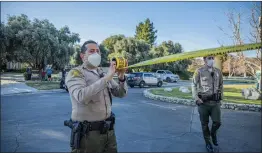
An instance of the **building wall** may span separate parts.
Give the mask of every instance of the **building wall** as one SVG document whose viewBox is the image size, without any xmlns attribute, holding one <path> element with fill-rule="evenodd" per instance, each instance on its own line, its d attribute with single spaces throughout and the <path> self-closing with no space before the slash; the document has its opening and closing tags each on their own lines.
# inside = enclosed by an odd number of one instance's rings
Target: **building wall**
<svg viewBox="0 0 262 153">
<path fill-rule="evenodd" d="M 9 70 L 11 69 L 14 70 L 21 70 L 22 68 L 22 64 L 19 62 L 7 62 L 6 66 L 8 67 L 6 67 L 8 71 Z"/>
</svg>

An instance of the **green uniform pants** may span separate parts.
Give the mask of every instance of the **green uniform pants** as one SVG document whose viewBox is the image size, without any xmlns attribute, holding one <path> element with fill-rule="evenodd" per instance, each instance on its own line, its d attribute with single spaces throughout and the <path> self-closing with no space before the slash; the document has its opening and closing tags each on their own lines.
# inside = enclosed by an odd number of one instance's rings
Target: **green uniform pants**
<svg viewBox="0 0 262 153">
<path fill-rule="evenodd" d="M 90 131 L 86 136 L 82 137 L 80 144 L 80 149 L 74 149 L 70 152 L 75 153 L 117 153 L 117 144 L 116 140 L 115 131 L 114 130 L 110 130 L 107 134 L 100 134 L 100 131 Z"/>
<path fill-rule="evenodd" d="M 206 143 L 207 144 L 211 144 L 210 139 L 210 135 L 211 135 L 213 143 L 217 143 L 217 139 L 216 135 L 217 131 L 221 125 L 221 114 L 220 103 L 212 102 L 207 102 L 198 106 L 198 110 L 200 118 L 202 129 L 204 139 Z M 211 133 L 208 126 L 209 122 L 209 116 L 210 116 L 213 122 L 212 124 Z"/>
</svg>

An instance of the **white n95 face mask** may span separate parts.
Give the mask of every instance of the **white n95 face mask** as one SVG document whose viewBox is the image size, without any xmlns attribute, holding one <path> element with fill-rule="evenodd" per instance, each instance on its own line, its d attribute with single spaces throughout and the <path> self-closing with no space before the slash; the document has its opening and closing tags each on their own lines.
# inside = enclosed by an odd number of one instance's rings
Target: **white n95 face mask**
<svg viewBox="0 0 262 153">
<path fill-rule="evenodd" d="M 101 61 L 101 56 L 97 53 L 96 53 L 89 55 L 87 58 L 88 61 L 92 66 L 97 67 L 100 65 Z"/>
<path fill-rule="evenodd" d="M 207 65 L 210 67 L 212 67 L 214 63 L 214 60 L 207 60 Z"/>
</svg>

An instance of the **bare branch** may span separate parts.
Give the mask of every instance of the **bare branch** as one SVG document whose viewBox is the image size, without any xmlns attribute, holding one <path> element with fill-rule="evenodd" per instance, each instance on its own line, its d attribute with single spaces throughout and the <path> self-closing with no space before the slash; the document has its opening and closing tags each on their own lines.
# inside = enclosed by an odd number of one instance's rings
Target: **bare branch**
<svg viewBox="0 0 262 153">
<path fill-rule="evenodd" d="M 245 62 L 248 64 L 255 66 L 258 70 L 259 69 L 262 67 L 254 63 L 252 63 L 247 60 Z"/>
<path fill-rule="evenodd" d="M 217 26 L 219 30 L 220 30 L 226 35 L 230 37 L 232 37 L 230 35 L 225 32 L 221 26 Z"/>
<path fill-rule="evenodd" d="M 223 44 L 219 42 L 221 41 L 217 40 L 218 44 L 223 47 Z"/>
<path fill-rule="evenodd" d="M 249 74 L 250 74 L 254 77 L 256 77 L 256 73 L 254 72 L 256 72 L 253 67 L 248 64 L 245 65 L 248 67 L 247 72 L 249 72 Z"/>
</svg>

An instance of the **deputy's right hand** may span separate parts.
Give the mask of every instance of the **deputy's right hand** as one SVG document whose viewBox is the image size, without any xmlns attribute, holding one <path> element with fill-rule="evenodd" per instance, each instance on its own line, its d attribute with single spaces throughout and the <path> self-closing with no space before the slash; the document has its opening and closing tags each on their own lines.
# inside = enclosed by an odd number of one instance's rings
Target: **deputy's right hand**
<svg viewBox="0 0 262 153">
<path fill-rule="evenodd" d="M 204 102 L 199 98 L 197 98 L 196 103 L 198 105 L 202 104 Z"/>
<path fill-rule="evenodd" d="M 115 76 L 116 69 L 116 65 L 115 61 L 111 61 L 111 62 L 110 66 L 106 75 L 106 78 L 108 81 L 113 79 L 114 74 Z"/>
</svg>

